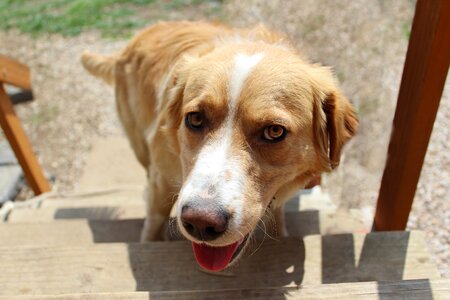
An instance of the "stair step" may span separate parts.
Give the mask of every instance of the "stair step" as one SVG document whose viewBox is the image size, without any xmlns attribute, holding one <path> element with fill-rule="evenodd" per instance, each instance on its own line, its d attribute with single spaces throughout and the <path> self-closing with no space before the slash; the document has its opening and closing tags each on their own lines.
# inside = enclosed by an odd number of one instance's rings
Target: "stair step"
<svg viewBox="0 0 450 300">
<path fill-rule="evenodd" d="M 8 222 L 13 223 L 22 222 L 26 223 L 35 222 L 45 222 L 62 219 L 80 219 L 115 220 L 145 218 L 145 205 L 129 205 L 127 206 L 99 206 L 77 207 L 51 207 L 33 208 L 15 209 L 8 215 Z"/>
<path fill-rule="evenodd" d="M 20 223 L 14 216 L 16 212 L 22 212 L 18 210 L 13 212 L 8 223 L 0 224 L 0 240 L 7 245 L 60 245 L 99 242 L 138 242 L 143 222 L 142 218 L 118 220 L 110 220 L 111 217 L 123 217 L 130 216 L 132 210 L 141 217 L 143 213 L 139 208 L 130 207 L 123 211 L 121 207 L 116 209 L 111 207 L 103 208 L 88 207 L 84 208 L 59 208 L 51 211 L 40 209 L 32 210 L 26 208 L 26 214 L 22 214 Z M 318 211 L 304 211 L 300 212 L 286 212 L 286 223 L 289 235 L 299 237 L 317 234 L 332 234 L 358 232 L 368 232 L 362 221 L 347 213 L 334 213 Z M 47 220 L 51 215 L 53 220 Z M 272 226 L 266 226 L 269 230 Z M 268 234 L 273 235 L 273 231 Z"/>
<path fill-rule="evenodd" d="M 246 255 L 238 264 L 217 275 L 208 274 L 200 270 L 195 262 L 190 244 L 184 241 L 174 242 L 155 242 L 144 244 L 104 244 L 34 247 L 0 246 L 0 294 L 7 295 L 34 294 L 88 293 L 140 291 L 172 291 L 230 289 L 247 289 L 251 281 L 251 288 L 284 287 L 297 287 L 301 284 L 313 284 L 370 281 L 386 281 L 430 278 L 439 279 L 438 271 L 430 260 L 422 231 L 411 232 L 380 232 L 367 234 L 315 235 L 299 238 L 266 239 L 262 245 L 256 241 L 253 246 L 256 251 L 250 255 Z"/>
<path fill-rule="evenodd" d="M 139 242 L 141 232 L 143 224 L 143 219 L 112 220 L 82 220 L 60 220 L 52 222 L 0 224 L 0 239 L 3 245 L 14 246 L 35 246 L 39 245 L 52 246 L 75 245 L 94 243 L 126 243 Z"/>
<path fill-rule="evenodd" d="M 99 139 L 93 146 L 91 151 L 88 156 L 85 167 L 78 186 L 79 191 L 94 189 L 98 187 L 103 187 L 103 188 L 134 184 L 139 185 L 144 185 L 147 179 L 145 169 L 140 165 L 131 148 L 128 141 L 125 137 L 110 137 L 103 139 Z"/>
<path fill-rule="evenodd" d="M 34 300 L 88 300 L 145 300 L 152 299 L 169 300 L 178 299 L 191 300 L 214 299 L 220 300 L 237 299 L 284 299 L 288 300 L 305 299 L 315 300 L 328 299 L 354 300 L 403 299 L 419 300 L 428 299 L 450 299 L 450 279 L 426 280 L 413 280 L 382 282 L 369 282 L 347 283 L 312 285 L 302 285 L 300 289 L 279 288 L 243 289 L 235 289 L 212 291 L 181 291 L 106 293 L 100 293 L 32 296 L 31 295 L 21 296 L 0 297 L 0 299 L 21 300 L 25 299 Z M 250 287 L 252 282 L 247 282 Z"/>
<path fill-rule="evenodd" d="M 327 193 L 323 192 L 321 186 L 316 186 L 310 189 L 299 190 L 295 196 L 293 197 L 286 203 L 285 208 L 286 211 L 315 210 L 325 210 L 334 211 L 338 208 L 332 201 Z"/>
<path fill-rule="evenodd" d="M 117 206 L 138 205 L 145 206 L 145 203 L 143 199 L 144 186 L 136 186 L 134 187 L 123 187 L 101 190 L 94 190 L 63 196 L 55 196 L 45 200 L 41 203 L 41 208 L 53 207 L 58 208 L 85 207 L 100 206 Z"/>
</svg>

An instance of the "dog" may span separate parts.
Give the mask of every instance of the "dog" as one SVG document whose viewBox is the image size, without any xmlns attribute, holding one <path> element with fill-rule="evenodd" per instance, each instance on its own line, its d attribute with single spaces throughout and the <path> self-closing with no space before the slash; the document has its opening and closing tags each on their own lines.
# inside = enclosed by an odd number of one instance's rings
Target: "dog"
<svg viewBox="0 0 450 300">
<path fill-rule="evenodd" d="M 114 86 L 118 115 L 137 158 L 148 173 L 148 185 L 146 194 L 147 214 L 142 233 L 142 242 L 162 239 L 163 224 L 168 220 L 173 204 L 179 230 L 193 245 L 193 250 L 198 263 L 207 270 L 219 272 L 237 260 L 261 218 L 270 210 L 275 218 L 278 236 L 287 235 L 283 219 L 283 205 L 295 192 L 320 173 L 331 171 L 339 165 L 342 146 L 357 132 L 358 119 L 350 102 L 343 95 L 330 68 L 308 62 L 283 35 L 267 29 L 261 25 L 248 29 L 233 29 L 224 25 L 205 22 L 163 22 L 152 26 L 138 34 L 120 53 L 106 56 L 84 52 L 81 59 L 84 66 L 91 74 Z"/>
</svg>

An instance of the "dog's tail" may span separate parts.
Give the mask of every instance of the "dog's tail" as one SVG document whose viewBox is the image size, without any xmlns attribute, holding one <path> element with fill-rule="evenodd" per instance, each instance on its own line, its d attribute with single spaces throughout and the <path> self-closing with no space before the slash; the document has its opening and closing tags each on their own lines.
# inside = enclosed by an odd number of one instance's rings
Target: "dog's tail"
<svg viewBox="0 0 450 300">
<path fill-rule="evenodd" d="M 88 52 L 84 52 L 81 57 L 81 61 L 85 69 L 94 76 L 98 77 L 102 79 L 109 84 L 113 85 L 115 76 L 115 67 L 117 60 L 117 56 L 114 55 L 110 56 L 104 56 Z"/>
</svg>

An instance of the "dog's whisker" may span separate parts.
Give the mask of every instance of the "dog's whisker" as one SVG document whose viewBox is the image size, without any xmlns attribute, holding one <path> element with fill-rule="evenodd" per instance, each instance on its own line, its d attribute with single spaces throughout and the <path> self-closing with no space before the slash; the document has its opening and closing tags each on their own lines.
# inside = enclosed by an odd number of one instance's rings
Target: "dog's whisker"
<svg viewBox="0 0 450 300">
<path fill-rule="evenodd" d="M 263 239 L 258 246 L 249 256 L 250 257 L 256 253 L 260 248 L 264 242 L 265 240 L 265 234 L 263 238 Z M 255 240 L 256 242 L 256 239 Z"/>
<path fill-rule="evenodd" d="M 274 238 L 267 230 L 266 223 L 263 218 L 266 216 L 264 216 L 259 218 L 259 222 L 257 224 L 258 228 L 259 228 L 263 231 L 264 235 L 265 236 L 266 236 L 273 240 L 277 241 L 278 240 Z M 261 224 L 265 227 L 263 228 L 262 229 L 260 225 L 259 224 L 259 223 L 263 223 Z M 272 220 L 268 220 L 269 222 Z"/>
</svg>

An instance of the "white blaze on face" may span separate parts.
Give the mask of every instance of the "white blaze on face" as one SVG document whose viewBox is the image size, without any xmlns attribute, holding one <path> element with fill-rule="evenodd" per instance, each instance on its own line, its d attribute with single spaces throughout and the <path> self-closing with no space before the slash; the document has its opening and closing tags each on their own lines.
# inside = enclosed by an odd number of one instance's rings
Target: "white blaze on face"
<svg viewBox="0 0 450 300">
<path fill-rule="evenodd" d="M 242 54 L 236 55 L 235 62 L 230 77 L 229 88 L 228 115 L 217 135 L 218 139 L 209 141 L 201 150 L 193 168 L 187 181 L 180 192 L 178 204 L 178 216 L 180 216 L 183 205 L 189 201 L 195 201 L 200 197 L 208 199 L 212 201 L 217 201 L 217 204 L 229 209 L 233 212 L 230 224 L 231 229 L 239 229 L 241 225 L 242 217 L 244 187 L 245 181 L 245 175 L 239 160 L 232 157 L 231 150 L 232 144 L 233 123 L 236 107 L 243 85 L 254 67 L 261 61 L 264 56 L 261 53 L 249 56 Z M 213 195 L 209 194 L 208 191 L 212 186 L 214 191 Z"/>
<path fill-rule="evenodd" d="M 229 106 L 234 116 L 234 110 L 238 99 L 242 89 L 242 87 L 246 79 L 254 67 L 260 62 L 264 55 L 260 53 L 250 56 L 240 54 L 236 56 L 235 60 L 235 64 L 231 75 L 229 89 Z"/>
</svg>

